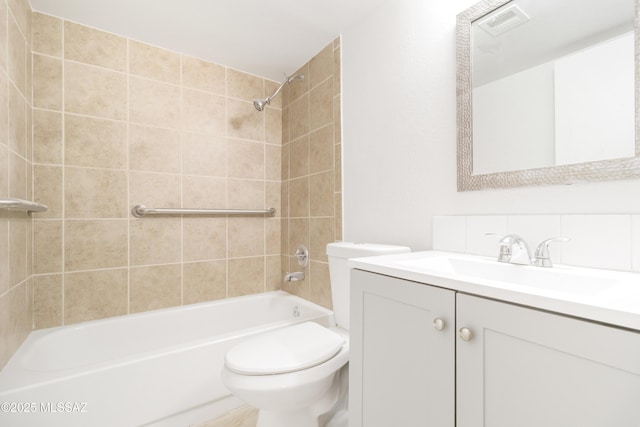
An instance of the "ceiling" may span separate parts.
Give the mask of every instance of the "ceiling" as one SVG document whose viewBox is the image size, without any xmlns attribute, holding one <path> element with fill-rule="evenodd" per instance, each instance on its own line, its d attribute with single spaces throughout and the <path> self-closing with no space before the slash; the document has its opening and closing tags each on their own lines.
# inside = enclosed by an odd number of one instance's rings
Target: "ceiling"
<svg viewBox="0 0 640 427">
<path fill-rule="evenodd" d="M 29 0 L 34 10 L 206 60 L 277 81 L 283 80 L 283 73 L 291 74 L 342 33 L 387 0 L 107 0 Z"/>
</svg>

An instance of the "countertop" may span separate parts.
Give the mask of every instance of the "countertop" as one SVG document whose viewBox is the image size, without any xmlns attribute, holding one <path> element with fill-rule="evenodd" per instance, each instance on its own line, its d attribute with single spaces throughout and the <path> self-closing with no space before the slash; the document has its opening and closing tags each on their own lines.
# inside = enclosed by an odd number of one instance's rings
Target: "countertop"
<svg viewBox="0 0 640 427">
<path fill-rule="evenodd" d="M 427 268 L 417 265 L 411 265 L 412 261 L 433 257 L 451 257 L 486 262 L 498 262 L 493 258 L 437 251 L 424 251 L 401 254 L 349 259 L 348 263 L 349 267 L 439 287 L 465 293 L 494 299 L 598 322 L 640 331 L 640 273 L 628 272 L 557 265 L 547 269 L 549 273 L 554 273 L 589 278 L 584 282 L 607 283 L 603 286 L 576 285 L 566 286 L 531 286 L 486 279 L 478 276 L 467 275 Z M 539 269 L 543 267 L 512 265 L 525 273 L 529 269 Z"/>
</svg>

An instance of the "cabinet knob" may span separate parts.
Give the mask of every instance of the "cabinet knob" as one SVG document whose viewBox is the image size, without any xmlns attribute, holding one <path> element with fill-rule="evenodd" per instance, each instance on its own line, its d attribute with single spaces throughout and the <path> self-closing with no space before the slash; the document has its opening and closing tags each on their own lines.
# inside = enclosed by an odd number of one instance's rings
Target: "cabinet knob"
<svg viewBox="0 0 640 427">
<path fill-rule="evenodd" d="M 445 327 L 445 323 L 443 319 L 439 318 L 435 318 L 433 321 L 433 325 L 434 329 L 438 331 L 442 331 Z"/>
<path fill-rule="evenodd" d="M 465 327 L 459 329 L 458 334 L 460 338 L 464 341 L 469 341 L 472 339 L 473 335 L 470 329 Z"/>
</svg>

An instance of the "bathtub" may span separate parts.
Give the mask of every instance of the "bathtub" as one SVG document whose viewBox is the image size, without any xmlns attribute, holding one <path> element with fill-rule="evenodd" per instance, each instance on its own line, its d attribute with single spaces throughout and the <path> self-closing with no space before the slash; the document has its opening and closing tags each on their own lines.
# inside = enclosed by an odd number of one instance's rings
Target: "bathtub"
<svg viewBox="0 0 640 427">
<path fill-rule="evenodd" d="M 186 427 L 206 421 L 242 404 L 221 384 L 220 375 L 226 350 L 251 335 L 305 321 L 314 321 L 328 327 L 335 325 L 332 311 L 281 291 L 272 292 L 117 317 L 32 332 L 0 373 L 0 426 L 127 427 Z"/>
</svg>

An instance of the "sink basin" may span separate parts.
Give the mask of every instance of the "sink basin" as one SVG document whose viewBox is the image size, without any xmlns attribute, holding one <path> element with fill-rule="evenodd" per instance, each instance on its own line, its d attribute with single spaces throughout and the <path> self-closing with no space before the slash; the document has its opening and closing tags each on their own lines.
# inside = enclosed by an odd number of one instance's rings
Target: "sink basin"
<svg viewBox="0 0 640 427">
<path fill-rule="evenodd" d="M 486 281 L 500 282 L 508 284 L 532 287 L 576 294 L 596 294 L 609 288 L 617 283 L 616 279 L 602 275 L 581 272 L 579 268 L 560 266 L 549 268 L 502 263 L 481 257 L 445 255 L 401 260 L 396 263 L 400 265 L 441 275 L 452 276 L 465 276 L 465 278 Z"/>
</svg>

